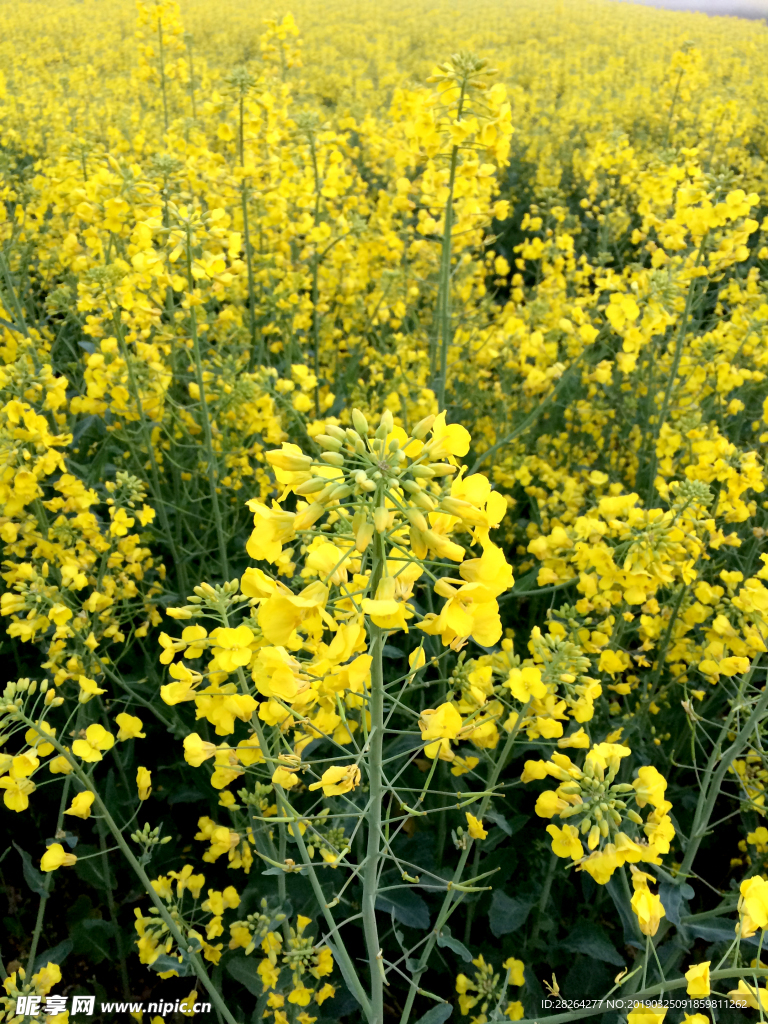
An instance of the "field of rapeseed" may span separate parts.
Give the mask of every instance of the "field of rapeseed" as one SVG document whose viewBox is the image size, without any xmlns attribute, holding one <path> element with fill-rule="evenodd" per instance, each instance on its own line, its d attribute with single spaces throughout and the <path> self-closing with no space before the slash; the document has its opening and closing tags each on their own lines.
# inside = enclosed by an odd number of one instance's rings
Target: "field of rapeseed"
<svg viewBox="0 0 768 1024">
<path fill-rule="evenodd" d="M 0 0 L 0 527 L 2 591 L 0 1019 L 7 1024 L 100 1022 L 258 1024 L 485 1024 L 489 1021 L 724 1024 L 768 1018 L 768 685 L 768 491 L 768 25 L 594 0 L 295 2 L 288 11 L 226 0 Z"/>
</svg>

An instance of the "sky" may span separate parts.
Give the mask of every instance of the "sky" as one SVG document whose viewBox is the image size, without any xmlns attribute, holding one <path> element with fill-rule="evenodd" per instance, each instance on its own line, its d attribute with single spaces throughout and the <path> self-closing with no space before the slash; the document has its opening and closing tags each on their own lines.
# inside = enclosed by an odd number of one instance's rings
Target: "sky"
<svg viewBox="0 0 768 1024">
<path fill-rule="evenodd" d="M 674 10 L 695 10 L 718 15 L 733 15 L 742 17 L 761 18 L 768 18 L 768 0 L 635 0 L 635 2 L 647 3 L 656 6 Z"/>
</svg>

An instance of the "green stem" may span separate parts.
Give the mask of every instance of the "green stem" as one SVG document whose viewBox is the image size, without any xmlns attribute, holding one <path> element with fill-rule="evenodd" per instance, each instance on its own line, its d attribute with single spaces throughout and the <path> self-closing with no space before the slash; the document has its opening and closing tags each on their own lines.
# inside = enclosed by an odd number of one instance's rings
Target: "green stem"
<svg viewBox="0 0 768 1024">
<path fill-rule="evenodd" d="M 97 828 L 105 881 L 108 907 L 111 922 L 115 929 L 115 934 L 119 963 L 123 995 L 126 1000 L 130 998 L 130 987 L 122 931 L 119 924 L 118 915 L 111 884 L 108 855 L 105 836 L 104 822 L 100 817 L 97 821 Z"/>
<path fill-rule="evenodd" d="M 384 1024 L 383 989 L 385 976 L 378 932 L 375 907 L 378 887 L 381 851 L 382 804 L 384 793 L 383 762 L 384 705 L 383 647 L 385 631 L 371 621 L 368 624 L 370 639 L 369 652 L 372 656 L 370 700 L 371 730 L 369 737 L 368 772 L 369 790 L 368 826 L 366 860 L 363 876 L 363 902 L 362 907 L 363 923 L 370 973 L 371 1009 L 370 1024 Z M 385 565 L 384 541 L 381 534 L 377 533 L 374 538 L 371 574 L 371 592 L 375 593 Z"/>
<path fill-rule="evenodd" d="M 26 967 L 26 976 L 29 978 L 35 959 L 45 916 L 45 911 L 53 879 L 53 872 L 48 872 L 45 877 L 44 882 L 45 895 L 41 894 L 39 903 L 37 916 Z M 64 811 L 67 803 L 70 783 L 70 779 L 67 775 L 64 781 L 57 819 L 56 834 L 62 829 Z"/>
</svg>

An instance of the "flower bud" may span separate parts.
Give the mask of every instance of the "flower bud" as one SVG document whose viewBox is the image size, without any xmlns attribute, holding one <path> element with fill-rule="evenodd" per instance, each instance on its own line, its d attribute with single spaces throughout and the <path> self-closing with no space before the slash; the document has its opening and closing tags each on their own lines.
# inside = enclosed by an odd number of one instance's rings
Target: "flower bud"
<svg viewBox="0 0 768 1024">
<path fill-rule="evenodd" d="M 337 483 L 330 493 L 329 500 L 340 500 L 351 495 L 354 491 L 354 486 L 346 483 Z"/>
<path fill-rule="evenodd" d="M 281 449 L 267 451 L 265 454 L 267 461 L 273 466 L 282 470 L 294 472 L 298 471 L 307 470 L 311 465 L 312 461 L 311 457 L 302 453 L 287 452 Z"/>
<path fill-rule="evenodd" d="M 295 493 L 299 495 L 306 495 L 314 493 L 322 489 L 327 486 L 328 482 L 326 479 L 318 477 L 314 477 L 300 484 L 294 488 Z"/>
<path fill-rule="evenodd" d="M 432 427 L 436 418 L 435 414 L 432 414 L 425 417 L 417 423 L 411 432 L 412 437 L 418 440 L 422 440 L 430 430 Z"/>
<path fill-rule="evenodd" d="M 365 417 L 361 411 L 357 409 L 352 409 L 352 422 L 357 433 L 363 437 L 367 436 L 369 432 L 369 426 Z"/>
<path fill-rule="evenodd" d="M 410 545 L 416 558 L 422 560 L 427 556 L 428 550 L 426 532 L 421 530 L 417 527 L 412 526 L 410 532 Z"/>
<path fill-rule="evenodd" d="M 451 475 L 457 472 L 457 467 L 446 463 L 429 463 L 428 468 L 432 470 L 433 476 L 438 477 Z"/>
<path fill-rule="evenodd" d="M 374 523 L 366 522 L 355 532 L 355 547 L 357 551 L 361 553 L 365 551 L 369 545 L 374 535 Z"/>
<path fill-rule="evenodd" d="M 409 480 L 402 480 L 400 483 L 401 487 L 410 494 L 415 495 L 422 493 L 422 487 L 417 482 Z"/>
<path fill-rule="evenodd" d="M 434 477 L 435 473 L 430 467 L 418 465 L 410 466 L 410 471 L 415 478 L 430 479 Z"/>
<path fill-rule="evenodd" d="M 347 438 L 347 432 L 342 428 L 335 425 L 326 425 L 326 434 L 338 440 L 343 443 Z"/>
<path fill-rule="evenodd" d="M 326 434 L 319 434 L 315 436 L 315 440 L 321 447 L 334 452 L 339 452 L 342 446 L 342 442 L 336 438 Z"/>
<path fill-rule="evenodd" d="M 377 532 L 382 533 L 386 530 L 389 522 L 389 510 L 382 506 L 378 506 L 374 512 L 374 525 Z"/>
<path fill-rule="evenodd" d="M 375 433 L 376 438 L 384 440 L 393 429 L 393 417 L 390 410 L 385 410 L 381 418 L 380 424 Z"/>
<path fill-rule="evenodd" d="M 338 468 L 342 468 L 345 462 L 343 454 L 336 452 L 323 452 L 320 458 L 325 462 Z"/>
<path fill-rule="evenodd" d="M 430 528 L 424 515 L 413 507 L 406 509 L 406 515 L 410 524 L 423 532 L 425 532 Z"/>
<path fill-rule="evenodd" d="M 412 498 L 413 502 L 421 508 L 428 512 L 434 511 L 436 507 L 436 503 L 429 495 L 424 492 L 417 493 L 419 494 L 414 494 Z"/>
</svg>

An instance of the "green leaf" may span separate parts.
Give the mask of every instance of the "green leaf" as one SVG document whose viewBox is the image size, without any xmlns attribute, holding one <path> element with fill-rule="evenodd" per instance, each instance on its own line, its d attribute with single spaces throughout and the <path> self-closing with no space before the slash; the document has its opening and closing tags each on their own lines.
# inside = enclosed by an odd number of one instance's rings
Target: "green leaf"
<svg viewBox="0 0 768 1024">
<path fill-rule="evenodd" d="M 96 846 L 88 844 L 81 844 L 78 859 L 74 866 L 74 870 L 79 878 L 98 889 L 106 889 L 114 886 L 114 878 L 105 868 L 103 856 L 87 856 L 99 852 Z"/>
<path fill-rule="evenodd" d="M 472 954 L 463 943 L 451 936 L 450 928 L 446 925 L 438 936 L 437 941 L 438 946 L 444 948 L 448 948 L 468 963 L 472 961 Z"/>
<path fill-rule="evenodd" d="M 31 890 L 46 900 L 49 895 L 49 886 L 52 886 L 50 881 L 46 887 L 44 875 L 34 866 L 30 855 L 14 842 L 13 845 L 21 856 L 23 864 L 23 872 L 24 878 Z"/>
<path fill-rule="evenodd" d="M 36 973 L 49 963 L 60 965 L 73 948 L 73 943 L 70 939 L 66 939 L 54 947 L 36 956 L 32 970 L 32 974 Z"/>
<path fill-rule="evenodd" d="M 666 917 L 675 925 L 679 927 L 681 915 L 689 912 L 686 902 L 694 897 L 695 893 L 691 886 L 686 883 L 679 884 L 662 879 L 659 888 L 659 895 L 665 909 Z"/>
<path fill-rule="evenodd" d="M 453 1012 L 453 1005 L 446 1003 L 442 1003 L 433 1007 L 418 1020 L 415 1024 L 442 1024 L 450 1018 Z"/>
<path fill-rule="evenodd" d="M 429 911 L 426 903 L 418 894 L 408 889 L 398 889 L 379 894 L 376 899 L 376 909 L 392 914 L 396 920 L 409 927 L 420 929 L 428 929 L 430 925 Z"/>
<path fill-rule="evenodd" d="M 507 896 L 500 890 L 495 890 L 493 894 L 489 917 L 491 931 L 496 938 L 511 933 L 522 927 L 536 901 L 535 897 L 520 899 Z"/>
<path fill-rule="evenodd" d="M 114 960 L 114 948 L 112 942 L 116 935 L 117 930 L 111 922 L 98 918 L 84 918 L 73 927 L 70 934 L 73 941 L 75 950 L 78 954 L 83 955 L 97 964 L 106 959 Z"/>
<path fill-rule="evenodd" d="M 257 968 L 258 961 L 243 956 L 230 959 L 226 965 L 227 972 L 247 989 L 250 994 L 258 997 L 262 994 L 263 986 Z"/>
<path fill-rule="evenodd" d="M 586 921 L 579 922 L 565 940 L 559 944 L 564 949 L 574 953 L 581 953 L 593 959 L 602 961 L 618 967 L 626 966 L 624 960 L 610 941 L 604 930 L 597 924 Z"/>
<path fill-rule="evenodd" d="M 161 954 L 151 965 L 151 969 L 159 973 L 174 970 L 181 978 L 194 974 L 194 967 L 190 961 L 180 962 L 174 957 L 169 956 L 165 954 Z"/>
</svg>

